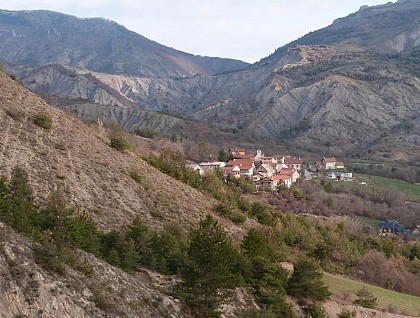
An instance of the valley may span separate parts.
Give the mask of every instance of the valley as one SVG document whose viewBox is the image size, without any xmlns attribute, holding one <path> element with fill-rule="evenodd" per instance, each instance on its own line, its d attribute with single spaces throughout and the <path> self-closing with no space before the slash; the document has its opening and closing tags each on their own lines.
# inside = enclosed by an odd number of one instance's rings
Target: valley
<svg viewBox="0 0 420 318">
<path fill-rule="evenodd" d="M 419 76 L 420 0 L 402 0 L 360 10 L 285 45 L 253 65 L 238 60 L 198 56 L 163 46 L 105 18 L 83 19 L 50 11 L 0 11 L 0 282 L 0 317 L 165 317 L 284 318 L 419 317 L 420 311 L 420 80 Z"/>
</svg>

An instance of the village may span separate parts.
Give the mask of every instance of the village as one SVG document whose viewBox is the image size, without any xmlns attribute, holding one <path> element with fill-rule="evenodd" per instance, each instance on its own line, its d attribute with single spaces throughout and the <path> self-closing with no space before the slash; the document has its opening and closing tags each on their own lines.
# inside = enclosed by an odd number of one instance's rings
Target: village
<svg viewBox="0 0 420 318">
<path fill-rule="evenodd" d="M 347 171 L 343 162 L 338 161 L 333 157 L 329 158 L 325 157 L 318 162 L 311 164 L 303 165 L 303 158 L 289 155 L 276 155 L 266 156 L 260 149 L 253 153 L 249 153 L 243 148 L 236 147 L 229 149 L 229 159 L 227 162 L 223 161 L 210 161 L 198 163 L 190 163 L 189 167 L 202 174 L 219 169 L 223 171 L 225 177 L 243 178 L 247 178 L 253 181 L 257 190 L 275 191 L 281 186 L 289 188 L 299 179 L 310 180 L 314 178 L 327 177 L 333 180 L 342 181 L 348 181 L 352 179 L 352 173 Z"/>
</svg>

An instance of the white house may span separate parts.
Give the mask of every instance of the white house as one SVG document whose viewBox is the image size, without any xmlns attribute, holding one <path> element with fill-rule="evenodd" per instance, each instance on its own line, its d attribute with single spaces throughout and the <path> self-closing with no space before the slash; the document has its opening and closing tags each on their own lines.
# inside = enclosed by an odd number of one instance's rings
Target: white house
<svg viewBox="0 0 420 318">
<path fill-rule="evenodd" d="M 195 170 L 193 171 L 197 171 L 200 175 L 202 175 L 204 174 L 204 170 L 199 166 L 201 165 L 194 163 L 190 163 L 192 164 L 188 164 L 187 167 L 190 167 L 188 168 Z"/>
<path fill-rule="evenodd" d="M 324 165 L 325 170 L 331 170 L 336 169 L 336 165 L 337 161 L 335 157 L 331 157 L 331 158 L 324 157 L 322 160 L 322 162 Z"/>
<path fill-rule="evenodd" d="M 272 165 L 268 164 L 261 164 L 256 170 L 256 172 L 269 177 L 275 174 L 276 174 L 276 170 Z"/>
<path fill-rule="evenodd" d="M 277 175 L 272 177 L 275 188 L 277 188 L 277 186 L 282 184 L 290 188 L 292 184 L 292 178 L 286 175 Z"/>
<path fill-rule="evenodd" d="M 223 168 L 226 164 L 225 162 L 203 162 L 199 164 L 200 168 L 204 171 L 203 172 L 213 171 L 214 170 Z"/>
<path fill-rule="evenodd" d="M 286 156 L 285 158 L 284 156 L 284 164 L 287 165 L 288 168 L 292 168 L 298 171 L 302 170 L 301 169 L 302 163 L 302 159 L 299 157 Z"/>
<path fill-rule="evenodd" d="M 239 178 L 240 176 L 240 168 L 238 165 L 234 165 L 228 164 L 222 168 L 224 173 L 225 178 L 226 177 L 229 175 L 236 177 L 234 178 Z"/>
</svg>

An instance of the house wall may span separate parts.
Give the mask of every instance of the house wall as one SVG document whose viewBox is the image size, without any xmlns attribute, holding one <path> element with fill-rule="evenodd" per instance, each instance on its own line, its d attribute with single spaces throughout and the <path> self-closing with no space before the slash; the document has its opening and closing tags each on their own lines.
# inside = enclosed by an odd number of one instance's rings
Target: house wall
<svg viewBox="0 0 420 318">
<path fill-rule="evenodd" d="M 327 170 L 336 169 L 336 164 L 334 161 L 333 163 L 325 162 L 325 169 Z"/>
</svg>

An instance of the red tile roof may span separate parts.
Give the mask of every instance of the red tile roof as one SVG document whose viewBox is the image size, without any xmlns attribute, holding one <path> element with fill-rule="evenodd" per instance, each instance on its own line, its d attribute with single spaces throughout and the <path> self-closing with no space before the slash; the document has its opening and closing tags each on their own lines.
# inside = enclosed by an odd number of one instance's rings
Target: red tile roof
<svg viewBox="0 0 420 318">
<path fill-rule="evenodd" d="M 272 180 L 276 180 L 283 181 L 289 180 L 292 178 L 286 175 L 276 175 L 278 176 L 274 176 L 273 175 Z"/>
<path fill-rule="evenodd" d="M 300 164 L 302 163 L 302 159 L 299 157 L 285 157 L 285 163 L 286 165 L 291 164 Z"/>
<path fill-rule="evenodd" d="M 255 157 L 255 155 L 251 154 L 246 154 L 244 155 L 237 155 L 235 156 L 239 159 L 249 159 L 253 160 Z"/>
<path fill-rule="evenodd" d="M 280 175 L 289 175 L 293 174 L 294 170 L 293 168 L 284 168 L 280 170 Z"/>
<path fill-rule="evenodd" d="M 324 162 L 328 163 L 332 163 L 337 162 L 336 158 L 334 157 L 330 157 L 332 158 L 324 158 Z"/>
<path fill-rule="evenodd" d="M 235 160 L 231 160 L 226 164 L 231 164 L 241 166 L 245 165 L 249 166 L 248 165 L 252 166 L 253 164 L 253 160 L 251 159 L 233 159 Z"/>
</svg>

